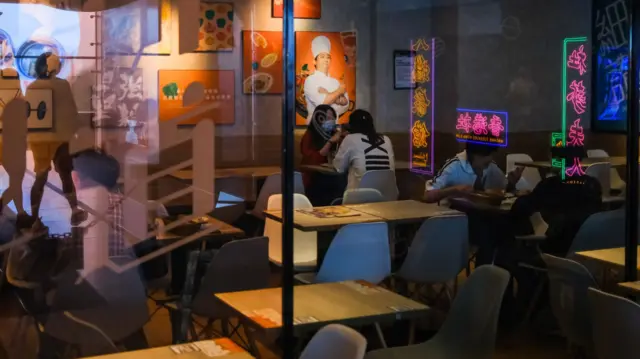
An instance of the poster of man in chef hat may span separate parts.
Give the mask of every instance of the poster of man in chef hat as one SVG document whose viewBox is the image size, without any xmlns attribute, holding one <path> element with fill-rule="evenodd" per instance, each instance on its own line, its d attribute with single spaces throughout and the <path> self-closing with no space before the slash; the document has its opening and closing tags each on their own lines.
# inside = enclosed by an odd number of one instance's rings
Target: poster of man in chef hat
<svg viewBox="0 0 640 359">
<path fill-rule="evenodd" d="M 355 58 L 350 58 L 345 50 L 347 42 L 350 49 L 355 49 L 355 37 L 353 32 L 342 33 L 296 32 L 296 77 L 297 89 L 296 106 L 297 114 L 296 125 L 307 125 L 316 107 L 321 104 L 327 104 L 333 107 L 339 118 L 338 123 L 348 123 L 348 115 L 355 107 L 356 93 L 355 89 L 356 81 L 356 73 Z"/>
</svg>

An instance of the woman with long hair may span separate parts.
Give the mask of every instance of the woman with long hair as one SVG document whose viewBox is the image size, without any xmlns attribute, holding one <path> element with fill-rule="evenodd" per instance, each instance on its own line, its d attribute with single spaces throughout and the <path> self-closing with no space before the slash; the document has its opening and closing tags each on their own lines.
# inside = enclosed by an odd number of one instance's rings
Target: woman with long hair
<svg viewBox="0 0 640 359">
<path fill-rule="evenodd" d="M 349 116 L 349 134 L 344 138 L 334 159 L 333 164 L 337 171 L 341 173 L 348 172 L 348 182 L 347 189 L 357 189 L 365 172 L 376 170 L 395 170 L 395 163 L 394 154 L 391 142 L 388 137 L 377 133 L 372 115 L 368 112 L 361 109 L 357 109 Z"/>
<path fill-rule="evenodd" d="M 331 106 L 322 104 L 317 106 L 314 111 L 306 131 L 301 141 L 302 165 L 320 165 L 328 163 L 328 155 L 334 150 L 341 137 L 341 134 L 336 125 L 337 114 Z M 304 172 L 303 179 L 307 194 L 312 203 L 317 206 L 329 204 L 335 197 L 340 197 L 344 188 L 342 179 L 335 176 L 329 176 L 314 172 Z"/>
</svg>

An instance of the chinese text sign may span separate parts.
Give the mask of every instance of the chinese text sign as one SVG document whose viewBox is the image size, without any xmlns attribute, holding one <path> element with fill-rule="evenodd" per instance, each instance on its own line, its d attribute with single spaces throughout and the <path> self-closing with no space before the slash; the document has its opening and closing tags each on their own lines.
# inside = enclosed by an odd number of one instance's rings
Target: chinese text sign
<svg viewBox="0 0 640 359">
<path fill-rule="evenodd" d="M 502 147 L 506 147 L 508 143 L 507 137 L 508 135 L 508 112 L 503 112 L 482 110 L 464 109 L 457 109 L 456 134 L 456 139 L 460 142 L 470 142 Z"/>
<path fill-rule="evenodd" d="M 429 41 L 421 39 L 416 42 L 412 42 L 411 49 L 415 54 L 412 63 L 412 81 L 417 86 L 411 90 L 410 101 L 411 110 L 410 114 L 411 128 L 410 136 L 411 140 L 410 149 L 410 165 L 411 171 L 416 173 L 432 175 L 434 167 L 434 138 L 433 134 L 434 128 L 434 97 L 435 67 L 434 40 Z"/>
</svg>

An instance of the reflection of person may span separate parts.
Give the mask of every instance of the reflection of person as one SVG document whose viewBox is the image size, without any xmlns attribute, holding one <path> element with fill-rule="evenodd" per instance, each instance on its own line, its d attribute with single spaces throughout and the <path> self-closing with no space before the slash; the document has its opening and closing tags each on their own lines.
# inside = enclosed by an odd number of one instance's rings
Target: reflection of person
<svg viewBox="0 0 640 359">
<path fill-rule="evenodd" d="M 53 100 L 52 108 L 46 111 L 53 111 L 54 131 L 47 133 L 40 133 L 34 138 L 29 137 L 29 147 L 32 151 L 34 160 L 34 170 L 36 174 L 36 179 L 31 191 L 31 197 L 32 217 L 38 218 L 44 190 L 53 161 L 62 182 L 63 189 L 72 210 L 72 215 L 71 219 L 72 225 L 76 225 L 86 219 L 86 214 L 78 209 L 74 185 L 71 177 L 72 161 L 69 152 L 69 141 L 78 128 L 77 123 L 78 113 L 70 85 L 67 81 L 56 77 L 61 65 L 59 56 L 49 52 L 41 55 L 37 58 L 35 66 L 38 79 L 28 86 L 27 92 L 37 89 L 51 89 Z"/>
<path fill-rule="evenodd" d="M 322 104 L 316 107 L 306 131 L 301 141 L 302 165 L 321 165 L 328 162 L 328 155 L 336 146 L 341 137 L 341 131 L 336 130 L 336 112 L 330 105 Z M 335 198 L 340 197 L 344 189 L 342 178 L 334 176 L 326 175 L 314 171 L 302 173 L 307 196 L 314 206 L 328 205 Z"/>
<path fill-rule="evenodd" d="M 349 100 L 346 86 L 343 82 L 329 76 L 329 71 L 331 64 L 331 41 L 325 36 L 317 36 L 312 42 L 312 50 L 316 71 L 305 80 L 304 88 L 304 92 L 307 105 L 308 115 L 307 122 L 310 121 L 316 106 L 323 104 L 330 105 L 336 112 L 338 118 L 347 111 L 349 106 Z"/>
<path fill-rule="evenodd" d="M 391 142 L 387 136 L 381 135 L 376 132 L 372 115 L 368 112 L 364 110 L 358 109 L 351 114 L 349 118 L 349 130 L 350 134 L 346 136 L 340 145 L 338 152 L 333 160 L 333 164 L 337 171 L 341 173 L 348 172 L 348 184 L 347 189 L 357 189 L 363 176 L 367 171 L 380 170 L 395 170 L 395 161 L 394 154 Z"/>
</svg>

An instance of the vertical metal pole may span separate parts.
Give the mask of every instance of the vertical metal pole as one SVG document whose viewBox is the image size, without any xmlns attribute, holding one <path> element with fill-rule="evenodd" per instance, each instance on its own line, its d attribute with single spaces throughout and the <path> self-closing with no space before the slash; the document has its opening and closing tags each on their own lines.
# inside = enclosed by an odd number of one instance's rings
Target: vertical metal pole
<svg viewBox="0 0 640 359">
<path fill-rule="evenodd" d="M 638 180 L 639 138 L 639 115 L 638 78 L 637 71 L 638 67 L 636 50 L 640 47 L 637 29 L 640 24 L 637 24 L 637 20 L 640 16 L 640 2 L 636 0 L 629 0 L 627 3 L 630 9 L 629 20 L 630 27 L 629 32 L 629 45 L 630 49 L 629 58 L 629 74 L 628 97 L 630 105 L 627 112 L 627 179 L 626 210 L 626 226 L 625 231 L 626 239 L 625 262 L 625 281 L 637 281 L 637 275 L 638 215 L 638 188 L 639 184 Z"/>
<path fill-rule="evenodd" d="M 283 0 L 283 11 L 283 52 L 284 88 L 285 88 L 282 111 L 283 118 L 282 129 L 282 201 L 283 221 L 282 225 L 283 245 L 283 268 L 282 281 L 283 301 L 282 305 L 283 323 L 283 341 L 284 359 L 294 359 L 295 339 L 293 333 L 293 274 L 293 207 L 294 185 L 294 142 L 295 106 L 295 42 L 294 33 L 293 0 Z"/>
</svg>

